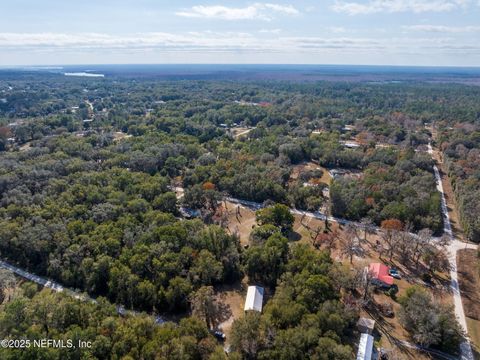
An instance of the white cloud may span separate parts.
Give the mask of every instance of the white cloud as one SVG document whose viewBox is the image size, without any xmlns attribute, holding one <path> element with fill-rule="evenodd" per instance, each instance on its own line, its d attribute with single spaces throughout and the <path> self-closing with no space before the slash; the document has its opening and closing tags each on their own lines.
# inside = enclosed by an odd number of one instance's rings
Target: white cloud
<svg viewBox="0 0 480 360">
<path fill-rule="evenodd" d="M 334 4 L 330 7 L 335 11 L 352 15 L 380 13 L 382 12 L 386 13 L 409 12 L 417 13 L 430 12 L 443 12 L 465 7 L 470 4 L 471 0 L 370 0 L 366 2 L 349 2 L 341 0 L 336 0 Z"/>
<path fill-rule="evenodd" d="M 258 3 L 253 6 L 261 7 L 259 8 L 264 7 L 267 9 L 271 9 L 271 10 L 291 15 L 295 15 L 299 14 L 299 11 L 291 5 L 282 5 L 269 3 L 263 4 Z"/>
<path fill-rule="evenodd" d="M 480 32 L 480 26 L 458 26 L 460 27 L 455 26 L 433 25 L 413 25 L 411 26 L 403 26 L 404 29 L 410 31 L 423 32 L 446 33 L 461 33 Z"/>
<path fill-rule="evenodd" d="M 97 49 L 101 48 L 118 49 L 142 49 L 151 48 L 180 49 L 184 48 L 197 49 L 213 47 L 224 48 L 239 48 L 251 44 L 252 37 L 249 33 L 234 32 L 217 33 L 209 31 L 203 32 L 191 32 L 184 34 L 178 34 L 158 32 L 154 33 L 142 33 L 126 35 L 115 35 L 96 33 L 80 33 L 74 34 L 52 33 L 0 33 L 0 49 L 5 48 L 28 48 L 33 47 L 37 48 L 52 49 L 72 48 L 79 49 Z"/>
<path fill-rule="evenodd" d="M 237 8 L 220 5 L 208 6 L 200 5 L 191 7 L 191 8 L 174 13 L 178 16 L 194 18 L 220 19 L 227 20 L 263 20 L 268 21 L 273 19 L 273 13 L 279 13 L 287 15 L 297 15 L 300 13 L 296 8 L 291 5 L 283 5 L 272 3 L 254 3 L 254 4 L 244 7 Z"/>
<path fill-rule="evenodd" d="M 452 38 L 435 36 L 422 38 L 405 36 L 392 39 L 388 38 L 369 38 L 330 36 L 321 37 L 305 36 L 301 37 L 283 36 L 273 34 L 261 36 L 257 34 L 241 32 L 222 32 L 204 31 L 179 34 L 167 33 L 141 33 L 125 35 L 116 35 L 96 33 L 78 33 L 74 34 L 54 33 L 0 33 L 0 52 L 5 53 L 12 52 L 28 54 L 41 52 L 51 54 L 72 53 L 91 54 L 108 53 L 123 54 L 156 52 L 157 53 L 193 53 L 202 55 L 219 53 L 237 55 L 241 53 L 256 54 L 305 54 L 309 55 L 330 54 L 336 54 L 340 56 L 354 56 L 358 54 L 365 54 L 369 55 L 400 54 L 408 53 L 425 55 L 448 54 L 459 57 L 463 57 L 470 54 L 480 56 L 480 44 L 475 41 L 464 41 L 460 42 Z"/>
<path fill-rule="evenodd" d="M 275 29 L 263 29 L 259 30 L 259 33 L 266 34 L 279 34 L 281 31 L 281 29 L 277 29 L 279 28 Z"/>
<path fill-rule="evenodd" d="M 328 27 L 327 30 L 333 33 L 338 34 L 342 33 L 346 33 L 347 31 L 344 27 L 338 26 L 330 26 L 332 27 Z"/>
</svg>

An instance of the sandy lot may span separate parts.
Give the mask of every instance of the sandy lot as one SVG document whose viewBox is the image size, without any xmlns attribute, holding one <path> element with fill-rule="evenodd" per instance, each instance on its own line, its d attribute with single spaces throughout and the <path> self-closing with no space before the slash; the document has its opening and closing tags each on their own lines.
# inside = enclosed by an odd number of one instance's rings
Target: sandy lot
<svg viewBox="0 0 480 360">
<path fill-rule="evenodd" d="M 468 331 L 472 341 L 472 344 L 477 353 L 480 352 L 480 286 L 479 261 L 475 250 L 468 249 L 458 251 L 457 254 L 458 280 L 462 295 L 463 306 L 467 320 Z"/>
</svg>

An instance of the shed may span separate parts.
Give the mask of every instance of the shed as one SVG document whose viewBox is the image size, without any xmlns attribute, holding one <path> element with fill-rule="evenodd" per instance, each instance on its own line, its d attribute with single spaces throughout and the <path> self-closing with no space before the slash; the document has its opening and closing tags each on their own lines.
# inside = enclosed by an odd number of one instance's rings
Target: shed
<svg viewBox="0 0 480 360">
<path fill-rule="evenodd" d="M 255 286 L 249 286 L 248 288 L 247 295 L 244 308 L 244 311 L 248 311 L 251 310 L 261 312 L 262 310 L 263 303 L 264 289 L 263 287 Z"/>
<path fill-rule="evenodd" d="M 359 346 L 356 359 L 359 360 L 371 360 L 373 359 L 374 349 L 374 338 L 371 334 L 362 333 L 360 339 Z"/>
<path fill-rule="evenodd" d="M 367 318 L 362 317 L 358 320 L 357 325 L 357 327 L 360 332 L 362 333 L 366 333 L 371 335 L 374 329 L 375 325 L 375 320 Z"/>
</svg>

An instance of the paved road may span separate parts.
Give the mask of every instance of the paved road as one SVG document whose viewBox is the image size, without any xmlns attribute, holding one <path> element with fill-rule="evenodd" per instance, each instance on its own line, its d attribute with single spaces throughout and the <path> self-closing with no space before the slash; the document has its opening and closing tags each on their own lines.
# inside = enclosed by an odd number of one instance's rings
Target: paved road
<svg viewBox="0 0 480 360">
<path fill-rule="evenodd" d="M 364 227 L 364 225 L 360 223 L 355 222 L 340 218 L 332 217 L 317 211 L 315 212 L 306 211 L 295 209 L 290 209 L 290 213 L 298 215 L 304 215 L 307 217 L 315 218 L 316 219 L 323 220 L 327 219 L 328 221 L 333 222 L 339 223 L 344 225 L 348 224 L 352 224 L 360 227 Z M 229 202 L 240 205 L 244 206 L 253 210 L 258 210 L 263 208 L 264 204 L 251 201 L 243 200 L 230 197 L 224 198 Z M 373 229 L 380 230 L 378 227 L 372 226 Z"/>
<path fill-rule="evenodd" d="M 445 198 L 441 177 L 438 169 L 436 165 L 434 165 L 434 172 L 437 184 L 437 189 L 441 194 L 441 204 L 444 226 L 444 233 L 448 235 L 451 239 L 451 242 L 447 248 L 450 265 L 450 274 L 451 282 L 450 286 L 452 290 L 454 304 L 454 308 L 457 319 L 465 332 L 468 336 L 468 330 L 462 302 L 461 294 L 458 282 L 457 263 L 457 251 L 466 248 L 473 249 L 477 249 L 478 245 L 471 244 L 463 242 L 454 237 L 453 234 Z M 474 360 L 472 348 L 469 339 L 467 337 L 460 347 L 462 360 Z M 428 145 L 428 152 L 432 157 L 435 160 L 433 156 L 433 149 L 430 143 Z"/>
</svg>

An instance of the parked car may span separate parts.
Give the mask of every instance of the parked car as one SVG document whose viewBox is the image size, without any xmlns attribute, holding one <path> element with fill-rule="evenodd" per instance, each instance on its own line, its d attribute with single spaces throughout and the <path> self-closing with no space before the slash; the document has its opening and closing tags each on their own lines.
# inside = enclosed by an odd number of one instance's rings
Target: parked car
<svg viewBox="0 0 480 360">
<path fill-rule="evenodd" d="M 398 292 L 398 287 L 396 284 L 390 285 L 380 280 L 376 279 L 372 279 L 371 282 L 372 285 L 375 286 L 376 289 L 383 291 L 391 291 L 392 288 L 394 293 Z"/>
<path fill-rule="evenodd" d="M 218 340 L 221 341 L 225 341 L 226 337 L 226 336 L 223 332 L 219 330 L 214 330 L 216 331 L 212 331 L 213 336 Z"/>
<path fill-rule="evenodd" d="M 389 270 L 389 275 L 396 279 L 401 279 L 401 275 L 396 268 L 392 268 L 390 269 Z"/>
</svg>

